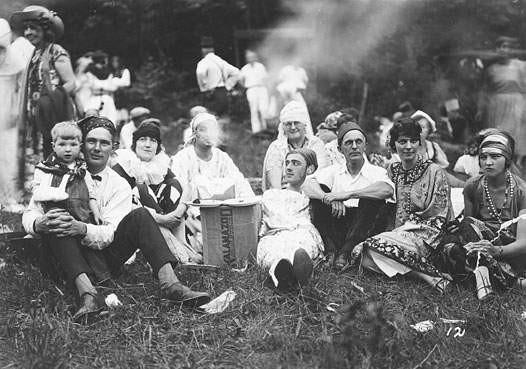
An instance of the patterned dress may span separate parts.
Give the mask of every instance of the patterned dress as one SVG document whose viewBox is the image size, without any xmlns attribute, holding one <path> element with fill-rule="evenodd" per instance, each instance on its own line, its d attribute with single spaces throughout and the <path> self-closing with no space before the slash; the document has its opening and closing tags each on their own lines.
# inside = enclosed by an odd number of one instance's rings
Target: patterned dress
<svg viewBox="0 0 526 369">
<path fill-rule="evenodd" d="M 512 188 L 500 212 L 500 220 L 494 217 L 489 209 L 490 205 L 484 190 L 484 175 L 477 176 L 469 180 L 464 189 L 464 195 L 473 205 L 473 216 L 465 217 L 460 224 L 456 233 L 446 235 L 439 246 L 443 259 L 441 267 L 460 281 L 468 278 L 477 265 L 483 265 L 489 268 L 492 284 L 500 288 L 508 288 L 514 285 L 519 275 L 526 275 L 526 255 L 520 255 L 508 258 L 496 258 L 483 255 L 479 258 L 473 254 L 468 256 L 464 247 L 467 243 L 483 240 L 492 240 L 493 245 L 505 246 L 515 241 L 517 234 L 517 227 L 516 223 L 498 233 L 501 223 L 508 221 L 518 216 L 522 210 L 526 209 L 526 184 L 521 178 L 509 173 Z"/>
<path fill-rule="evenodd" d="M 409 170 L 404 170 L 401 163 L 394 163 L 389 167 L 388 174 L 395 184 L 397 200 L 393 231 L 384 232 L 368 239 L 354 248 L 351 259 L 356 260 L 364 253 L 368 254 L 382 272 L 391 277 L 397 274 L 404 274 L 410 271 L 415 270 L 431 276 L 440 276 L 441 274 L 428 258 L 431 254 L 431 250 L 436 248 L 439 242 L 439 236 L 446 221 L 454 219 L 450 197 L 450 189 L 444 173 L 438 165 L 431 162 L 418 159 L 416 166 Z"/>
<path fill-rule="evenodd" d="M 273 278 L 273 270 L 280 259 L 288 259 L 292 262 L 294 254 L 297 249 L 302 248 L 308 253 L 313 260 L 322 255 L 324 249 L 323 242 L 319 233 L 311 222 L 309 210 L 309 198 L 303 194 L 289 190 L 270 189 L 263 194 L 262 200 L 263 216 L 257 252 L 257 259 L 258 265 L 270 269 L 269 273 Z"/>
</svg>

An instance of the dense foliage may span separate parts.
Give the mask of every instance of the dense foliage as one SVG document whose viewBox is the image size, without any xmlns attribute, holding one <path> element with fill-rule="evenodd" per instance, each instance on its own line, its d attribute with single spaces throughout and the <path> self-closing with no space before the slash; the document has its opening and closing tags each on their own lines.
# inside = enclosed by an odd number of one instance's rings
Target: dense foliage
<svg viewBox="0 0 526 369">
<path fill-rule="evenodd" d="M 202 35 L 214 35 L 218 53 L 233 63 L 242 63 L 243 49 L 258 46 L 262 57 L 272 71 L 295 57 L 300 57 L 311 77 L 308 95 L 314 122 L 321 120 L 328 111 L 346 106 L 360 107 L 364 96 L 364 83 L 368 87 L 365 113 L 369 119 L 375 115 L 391 115 L 402 101 L 409 100 L 416 106 L 437 114 L 440 101 L 460 95 L 469 118 L 475 117 L 474 104 L 481 74 L 459 69 L 460 57 L 451 55 L 455 52 L 473 50 L 491 50 L 496 36 L 503 34 L 517 36 L 523 40 L 525 33 L 525 0 L 332 0 L 328 1 L 260 0 L 48 0 L 35 2 L 56 10 L 63 19 L 66 26 L 66 35 L 60 42 L 68 49 L 74 59 L 89 50 L 102 49 L 113 55 L 121 55 L 133 71 L 135 83 L 130 104 L 140 101 L 156 109 L 165 119 L 175 119 L 185 114 L 197 95 L 194 68 L 200 57 L 199 40 Z M 0 16 L 7 17 L 11 11 L 21 9 L 33 1 L 17 0 L 0 5 Z M 235 40 L 235 29 L 274 29 L 274 31 Z M 297 28 L 310 31 L 290 38 L 283 28 Z"/>
</svg>

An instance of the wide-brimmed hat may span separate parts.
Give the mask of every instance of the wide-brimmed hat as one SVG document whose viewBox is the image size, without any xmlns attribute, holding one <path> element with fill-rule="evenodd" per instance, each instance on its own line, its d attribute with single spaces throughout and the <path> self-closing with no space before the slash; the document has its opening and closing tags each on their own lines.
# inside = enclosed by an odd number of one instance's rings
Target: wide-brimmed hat
<svg viewBox="0 0 526 369">
<path fill-rule="evenodd" d="M 64 24 L 60 17 L 54 12 L 42 6 L 32 5 L 25 8 L 21 11 L 15 12 L 10 16 L 10 22 L 13 27 L 17 29 L 23 28 L 23 22 L 32 20 L 39 22 L 43 28 L 48 28 L 53 34 L 56 40 L 61 38 L 64 33 Z"/>
</svg>

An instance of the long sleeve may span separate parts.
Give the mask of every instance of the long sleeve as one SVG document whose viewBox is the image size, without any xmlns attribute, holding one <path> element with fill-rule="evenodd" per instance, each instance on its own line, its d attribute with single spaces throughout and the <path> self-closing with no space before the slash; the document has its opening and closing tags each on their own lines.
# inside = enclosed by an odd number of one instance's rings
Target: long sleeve
<svg viewBox="0 0 526 369">
<path fill-rule="evenodd" d="M 196 77 L 199 89 L 202 92 L 206 91 L 206 87 L 208 83 L 208 75 L 207 71 L 206 62 L 205 60 L 201 60 L 197 65 L 196 72 Z"/>
<path fill-rule="evenodd" d="M 34 231 L 34 222 L 39 218 L 44 215 L 43 207 L 38 203 L 31 199 L 29 204 L 23 214 L 22 219 L 22 223 L 24 228 L 27 233 L 36 238 L 41 237 Z"/>
<path fill-rule="evenodd" d="M 116 86 L 120 88 L 125 87 L 129 87 L 131 83 L 131 77 L 130 73 L 128 69 L 124 69 L 120 78 L 116 77 L 112 78 L 112 83 Z"/>
<path fill-rule="evenodd" d="M 452 220 L 454 216 L 452 209 L 452 205 L 450 197 L 450 188 L 446 176 L 442 169 L 435 164 L 431 164 L 421 181 L 422 185 L 422 198 L 425 200 L 421 211 L 417 211 L 414 213 L 425 219 L 437 217 L 442 217 L 448 220 Z"/>
<path fill-rule="evenodd" d="M 103 249 L 109 245 L 113 240 L 115 230 L 120 222 L 132 209 L 132 194 L 131 189 L 127 182 L 116 173 L 108 168 L 110 172 L 108 180 L 103 182 L 98 190 L 97 199 L 105 225 L 99 225 L 87 224 L 87 234 L 81 242 L 82 244 L 94 249 Z"/>
</svg>

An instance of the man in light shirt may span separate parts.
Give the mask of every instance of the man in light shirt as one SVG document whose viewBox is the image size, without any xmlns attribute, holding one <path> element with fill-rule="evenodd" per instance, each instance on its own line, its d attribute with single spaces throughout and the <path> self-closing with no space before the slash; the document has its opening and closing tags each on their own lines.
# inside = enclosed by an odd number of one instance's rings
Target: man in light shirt
<svg viewBox="0 0 526 369">
<path fill-rule="evenodd" d="M 214 53 L 214 43 L 212 37 L 203 37 L 201 41 L 201 50 L 203 58 L 197 63 L 196 74 L 197 82 L 203 98 L 203 104 L 209 111 L 221 116 L 228 112 L 228 104 L 227 91 L 230 91 L 235 86 L 239 79 L 239 69 L 225 61 Z"/>
<path fill-rule="evenodd" d="M 143 207 L 132 210 L 132 192 L 127 182 L 106 164 L 113 150 L 116 136 L 115 124 L 106 118 L 88 117 L 79 122 L 83 135 L 83 150 L 88 170 L 95 184 L 95 193 L 100 212 L 104 221 L 103 225 L 90 224 L 78 221 L 60 208 L 54 208 L 46 212 L 32 199 L 22 218 L 24 228 L 31 235 L 42 239 L 45 248 L 58 262 L 70 282 L 76 286 L 80 297 L 80 307 L 72 319 L 77 322 L 84 322 L 89 317 L 96 316 L 106 308 L 104 302 L 91 281 L 92 271 L 89 261 L 95 257 L 104 260 L 111 273 L 117 272 L 128 259 L 139 249 L 151 266 L 154 276 L 159 279 L 162 296 L 169 300 L 192 307 L 200 306 L 211 300 L 208 294 L 193 291 L 180 283 L 172 268 L 178 263 L 166 243 L 157 224 L 148 210 Z M 73 192 L 68 200 L 75 201 Z"/>
<path fill-rule="evenodd" d="M 266 118 L 269 102 L 269 97 L 268 90 L 266 86 L 266 81 L 268 76 L 267 71 L 264 65 L 258 61 L 257 54 L 251 50 L 247 50 L 245 54 L 247 63 L 241 70 L 241 80 L 246 90 L 246 94 L 249 105 L 251 116 L 251 124 L 252 132 L 255 134 L 264 130 L 267 129 Z"/>
<path fill-rule="evenodd" d="M 119 149 L 130 149 L 132 145 L 133 138 L 133 134 L 138 128 L 141 122 L 149 117 L 151 113 L 149 109 L 142 107 L 135 107 L 129 111 L 130 121 L 122 126 L 120 133 L 120 142 Z"/>
<path fill-rule="evenodd" d="M 313 211 L 313 222 L 319 231 L 323 239 L 326 251 L 340 253 L 334 265 L 338 268 L 342 268 L 347 264 L 350 253 L 357 244 L 363 241 L 369 236 L 375 222 L 377 215 L 387 199 L 393 199 L 394 191 L 394 185 L 383 168 L 370 164 L 365 155 L 367 140 L 365 133 L 357 123 L 349 122 L 339 128 L 337 137 L 339 149 L 345 158 L 345 163 L 332 165 L 317 172 L 305 181 L 303 192 L 312 199 Z M 378 232 L 384 229 L 374 229 Z"/>
</svg>

